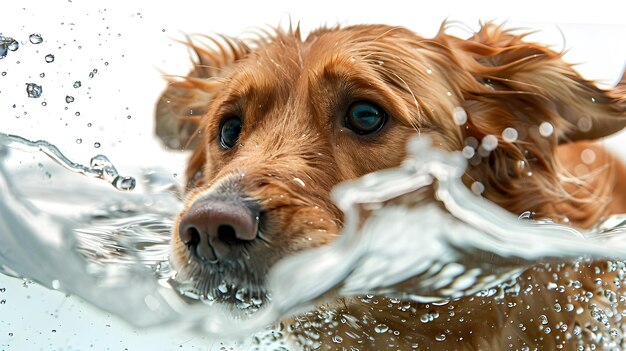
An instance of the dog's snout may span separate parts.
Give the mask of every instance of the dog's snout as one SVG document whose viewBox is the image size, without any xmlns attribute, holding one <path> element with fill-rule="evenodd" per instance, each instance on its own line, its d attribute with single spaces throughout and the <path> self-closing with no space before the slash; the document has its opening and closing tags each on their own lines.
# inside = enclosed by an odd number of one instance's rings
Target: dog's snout
<svg viewBox="0 0 626 351">
<path fill-rule="evenodd" d="M 194 250 L 197 255 L 202 259 L 210 261 L 215 261 L 228 254 L 234 246 L 252 241 L 258 236 L 258 212 L 244 204 L 217 200 L 217 201 L 201 200 L 195 202 L 180 220 L 179 229 L 179 235 L 181 240 L 190 250 Z"/>
</svg>

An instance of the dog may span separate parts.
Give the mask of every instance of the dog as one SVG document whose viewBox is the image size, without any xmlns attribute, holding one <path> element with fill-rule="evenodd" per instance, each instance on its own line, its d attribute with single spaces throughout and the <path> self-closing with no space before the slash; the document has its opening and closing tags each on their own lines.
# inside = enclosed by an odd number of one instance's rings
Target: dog
<svg viewBox="0 0 626 351">
<path fill-rule="evenodd" d="M 365 25 L 319 28 L 303 38 L 299 27 L 265 32 L 252 40 L 204 36 L 204 44 L 188 43 L 195 53 L 194 67 L 186 77 L 172 79 L 156 107 L 156 133 L 169 148 L 192 150 L 187 170 L 184 207 L 177 219 L 171 245 L 171 259 L 180 279 L 192 281 L 198 294 L 229 305 L 257 305 L 265 299 L 264 278 L 274 263 L 286 256 L 334 241 L 342 227 L 343 215 L 330 200 L 330 191 L 336 184 L 374 171 L 399 165 L 405 157 L 405 142 L 415 135 L 428 135 L 435 146 L 447 151 L 463 151 L 470 164 L 462 180 L 477 193 L 516 215 L 531 210 L 534 216 L 586 228 L 613 213 L 626 213 L 626 167 L 595 142 L 626 127 L 626 79 L 612 89 L 602 89 L 581 77 L 557 52 L 493 23 L 485 23 L 467 40 L 447 34 L 449 24 L 444 23 L 436 37 L 426 39 L 401 26 Z M 539 265 L 528 270 L 500 298 L 478 295 L 437 304 L 425 304 L 376 296 L 342 298 L 286 322 L 285 329 L 300 349 L 339 350 L 586 350 L 622 346 L 621 314 L 623 273 L 616 263 L 586 260 L 556 265 Z"/>
</svg>

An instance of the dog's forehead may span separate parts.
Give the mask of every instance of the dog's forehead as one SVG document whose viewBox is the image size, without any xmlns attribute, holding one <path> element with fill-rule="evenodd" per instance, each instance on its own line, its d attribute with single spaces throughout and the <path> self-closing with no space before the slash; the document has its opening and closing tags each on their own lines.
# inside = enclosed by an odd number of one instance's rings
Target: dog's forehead
<svg viewBox="0 0 626 351">
<path fill-rule="evenodd" d="M 313 87 L 324 78 L 342 76 L 346 78 L 362 76 L 373 79 L 388 75 L 388 70 L 404 61 L 397 58 L 393 45 L 400 45 L 408 38 L 416 38 L 415 34 L 403 28 L 378 25 L 367 25 L 342 28 L 321 29 L 310 33 L 304 40 L 298 35 L 293 33 L 277 32 L 274 37 L 269 38 L 247 56 L 231 68 L 229 80 L 231 87 L 235 87 L 236 95 L 241 96 L 257 95 L 260 91 L 264 95 L 292 96 L 295 91 Z M 390 65 L 382 67 L 383 59 Z M 380 74 L 368 74 L 377 72 Z"/>
</svg>

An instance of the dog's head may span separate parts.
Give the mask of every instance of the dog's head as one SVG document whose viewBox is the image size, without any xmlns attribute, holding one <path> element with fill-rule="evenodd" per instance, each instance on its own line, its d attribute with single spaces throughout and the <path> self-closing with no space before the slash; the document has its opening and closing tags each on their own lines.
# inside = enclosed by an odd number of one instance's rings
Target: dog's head
<svg viewBox="0 0 626 351">
<path fill-rule="evenodd" d="M 198 292 L 229 300 L 262 297 L 264 278 L 269 268 L 283 256 L 332 241 L 342 226 L 342 214 L 330 200 L 329 193 L 335 184 L 377 170 L 398 165 L 404 159 L 406 140 L 416 134 L 429 135 L 435 145 L 446 150 L 463 150 L 471 165 L 464 180 L 478 192 L 512 212 L 530 210 L 547 215 L 579 206 L 599 206 L 563 190 L 554 151 L 558 143 L 603 137 L 626 126 L 626 99 L 620 90 L 604 91 L 582 78 L 555 52 L 542 46 L 523 42 L 522 38 L 489 23 L 465 41 L 441 32 L 433 39 L 423 39 L 405 28 L 371 25 L 316 30 L 303 40 L 298 29 L 280 30 L 249 41 L 226 38 L 207 38 L 210 45 L 189 44 L 198 57 L 194 70 L 185 78 L 171 82 L 157 106 L 157 133 L 170 147 L 194 150 L 187 171 L 187 197 L 172 239 L 172 260 L 183 279 L 193 279 Z"/>
</svg>

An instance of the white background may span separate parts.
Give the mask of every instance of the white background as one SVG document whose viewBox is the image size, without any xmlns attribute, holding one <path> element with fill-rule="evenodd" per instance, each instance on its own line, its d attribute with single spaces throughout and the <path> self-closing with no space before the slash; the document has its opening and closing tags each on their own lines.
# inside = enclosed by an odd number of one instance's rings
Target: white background
<svg viewBox="0 0 626 351">
<path fill-rule="evenodd" d="M 17 38 L 23 45 L 0 62 L 0 95 L 0 132 L 15 133 L 31 139 L 45 139 L 56 144 L 76 162 L 87 162 L 95 153 L 104 153 L 120 166 L 160 165 L 176 173 L 182 172 L 183 157 L 165 154 L 152 136 L 152 116 L 154 105 L 165 85 L 162 74 L 184 75 L 190 68 L 188 51 L 175 40 L 184 38 L 183 33 L 221 33 L 235 36 L 247 31 L 299 21 L 305 32 L 321 25 L 369 23 L 382 23 L 406 26 L 425 36 L 433 36 L 444 19 L 462 22 L 477 30 L 480 20 L 507 21 L 508 26 L 541 30 L 529 38 L 560 49 L 568 48 L 567 61 L 580 63 L 578 69 L 586 78 L 598 80 L 609 87 L 617 80 L 626 62 L 626 6 L 623 0 L 607 1 L 405 1 L 261 1 L 249 2 L 227 1 L 128 1 L 35 0 L 29 1 L 3 1 L 0 16 L 0 33 Z M 76 299 L 33 286 L 24 289 L 19 281 L 0 276 L 0 286 L 8 289 L 0 294 L 0 325 L 0 350 L 71 349 L 117 350 L 208 349 L 220 346 L 196 338 L 189 342 L 190 336 L 157 332 L 136 332 L 120 321 L 100 314 Z M 29 99 L 24 85 L 30 81 L 42 85 L 44 94 L 38 99 Z M 609 141 L 609 146 L 621 153 L 626 161 L 626 134 Z M 27 42 L 30 33 L 40 33 L 45 41 L 37 46 Z M 43 57 L 48 54 L 55 54 L 55 61 L 47 64 Z M 73 96 L 76 100 L 69 105 L 65 101 L 65 95 Z M 77 79 L 83 83 L 79 90 L 71 87 Z M 98 73 L 89 78 L 95 68 Z"/>
</svg>

